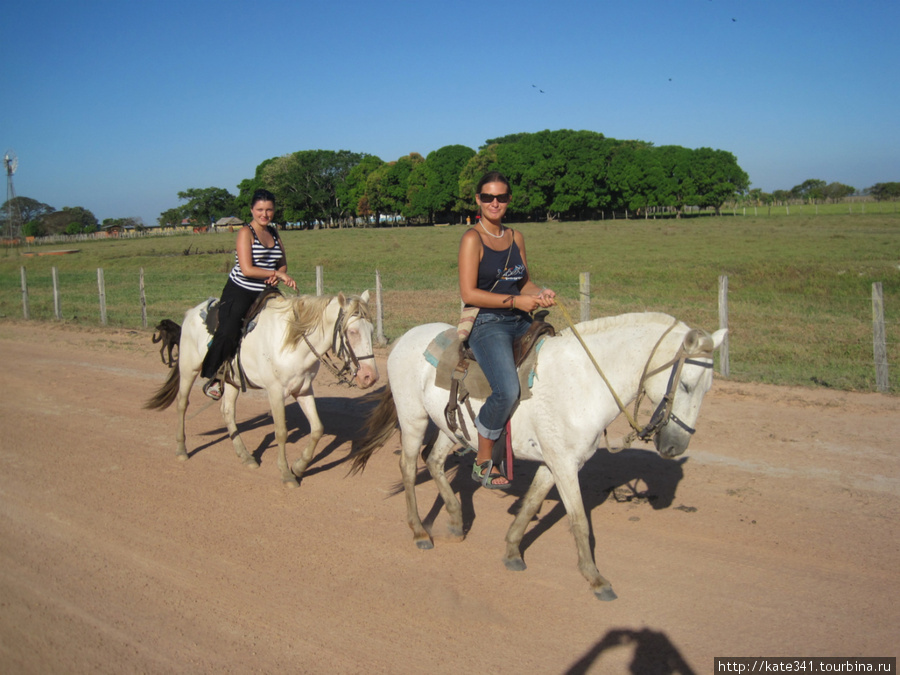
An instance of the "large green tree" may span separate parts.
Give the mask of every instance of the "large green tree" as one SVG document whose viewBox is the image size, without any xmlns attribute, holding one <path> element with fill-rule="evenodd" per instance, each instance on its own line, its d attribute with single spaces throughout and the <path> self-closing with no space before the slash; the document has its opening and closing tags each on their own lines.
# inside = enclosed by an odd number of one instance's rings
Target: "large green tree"
<svg viewBox="0 0 900 675">
<path fill-rule="evenodd" d="M 336 196 L 339 201 L 346 206 L 349 215 L 364 219 L 365 224 L 368 224 L 373 213 L 367 195 L 367 183 L 369 175 L 385 164 L 379 157 L 372 155 L 364 155 L 357 164 L 350 169 L 346 179 L 336 186 Z"/>
<path fill-rule="evenodd" d="M 384 164 L 368 174 L 366 195 L 369 209 L 376 216 L 375 221 L 377 225 L 380 221 L 380 215 L 385 214 L 409 218 L 410 212 L 407 196 L 409 189 L 409 179 L 415 167 L 425 161 L 419 153 L 412 153 L 395 161 Z"/>
<path fill-rule="evenodd" d="M 89 232 L 96 231 L 99 222 L 92 212 L 82 207 L 64 207 L 60 210 L 44 215 L 41 221 L 48 234 L 56 234 L 65 233 L 70 230 L 74 233 Z"/>
<path fill-rule="evenodd" d="M 51 206 L 23 196 L 18 196 L 2 204 L 0 208 L 0 221 L 2 221 L 5 230 L 5 226 L 11 212 L 17 214 L 20 224 L 38 220 L 47 214 L 54 212 L 56 210 Z"/>
<path fill-rule="evenodd" d="M 900 199 L 900 182 L 887 182 L 885 183 L 878 183 L 866 189 L 866 192 L 874 197 L 878 201 L 884 201 Z"/>
<path fill-rule="evenodd" d="M 696 198 L 695 205 L 702 207 L 711 207 L 715 209 L 716 215 L 720 214 L 721 206 L 729 199 L 749 189 L 749 176 L 740 168 L 734 155 L 728 151 L 700 148 L 692 151 L 691 170 L 696 189 Z"/>
<path fill-rule="evenodd" d="M 187 202 L 180 207 L 183 217 L 191 220 L 195 227 L 208 227 L 220 218 L 233 215 L 235 207 L 235 196 L 223 188 L 210 187 L 201 189 L 194 188 L 178 193 L 178 198 Z"/>
<path fill-rule="evenodd" d="M 825 180 L 817 179 L 808 179 L 802 183 L 793 187 L 790 192 L 794 198 L 803 199 L 811 202 L 824 200 L 824 191 L 827 185 Z"/>
<path fill-rule="evenodd" d="M 837 182 L 832 182 L 823 188 L 823 195 L 825 199 L 833 202 L 837 202 L 856 193 L 856 188 Z"/>
<path fill-rule="evenodd" d="M 444 220 L 450 218 L 452 213 L 458 213 L 457 199 L 460 173 L 470 158 L 475 155 L 475 151 L 467 146 L 459 145 L 451 145 L 443 147 L 428 154 L 424 161 L 414 165 L 409 177 L 407 198 L 409 215 L 425 217 L 432 223 L 437 219 Z"/>
<path fill-rule="evenodd" d="M 260 176 L 264 185 L 276 195 L 286 220 L 312 225 L 316 221 L 339 222 L 343 218 L 352 214 L 356 205 L 344 204 L 338 196 L 341 184 L 346 182 L 350 172 L 366 155 L 345 151 L 310 150 L 297 152 L 268 161 Z"/>
</svg>

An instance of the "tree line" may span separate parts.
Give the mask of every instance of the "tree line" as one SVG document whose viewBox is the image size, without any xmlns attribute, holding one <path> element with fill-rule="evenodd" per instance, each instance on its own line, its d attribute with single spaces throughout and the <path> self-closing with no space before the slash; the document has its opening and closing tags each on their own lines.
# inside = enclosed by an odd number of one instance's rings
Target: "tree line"
<svg viewBox="0 0 900 675">
<path fill-rule="evenodd" d="M 680 215 L 687 206 L 711 207 L 718 210 L 728 199 L 747 190 L 750 180 L 730 152 L 706 148 L 690 149 L 677 146 L 656 146 L 642 141 L 619 141 L 591 131 L 558 130 L 516 134 L 489 140 L 477 151 L 462 145 L 448 145 L 423 156 L 415 152 L 388 163 L 375 156 L 347 151 L 307 150 L 265 160 L 257 167 L 254 177 L 241 182 L 236 197 L 221 188 L 191 189 L 177 195 L 187 203 L 160 214 L 160 225 L 171 225 L 187 217 L 205 225 L 229 214 L 249 219 L 249 200 L 255 189 L 266 188 L 277 196 L 276 220 L 306 227 L 317 225 L 373 225 L 386 219 L 426 223 L 460 221 L 473 212 L 474 186 L 486 170 L 502 170 L 511 181 L 514 193 L 507 212 L 514 220 L 581 220 L 597 218 L 612 210 L 626 210 L 639 214 L 653 208 L 668 208 Z"/>
<path fill-rule="evenodd" d="M 19 196 L 3 204 L 0 210 L 1 231 L 6 232 L 9 219 L 13 217 L 13 222 L 21 226 L 21 236 L 34 237 L 56 234 L 90 234 L 102 228 L 120 227 L 124 229 L 140 229 L 144 227 L 142 219 L 136 217 L 128 218 L 108 218 L 100 222 L 90 210 L 80 206 L 63 208 L 58 210 L 47 204 L 28 197 Z"/>
<path fill-rule="evenodd" d="M 712 208 L 717 214 L 725 203 L 769 204 L 791 200 L 837 201 L 858 191 L 854 187 L 810 179 L 794 188 L 769 194 L 749 189 L 750 181 L 731 152 L 707 148 L 691 149 L 678 146 L 655 146 L 649 142 L 616 140 L 592 131 L 550 130 L 534 133 L 519 133 L 489 140 L 477 151 L 462 145 L 449 145 L 423 156 L 415 152 L 386 163 L 376 156 L 348 151 L 305 150 L 265 160 L 257 167 L 254 177 L 241 182 L 236 196 L 221 188 L 192 189 L 177 194 L 186 203 L 162 213 L 158 221 L 165 226 L 189 219 L 198 224 L 212 223 L 220 217 L 234 215 L 248 221 L 250 195 L 260 187 L 276 194 L 278 210 L 275 221 L 305 226 L 375 225 L 400 220 L 413 223 L 460 222 L 474 212 L 473 193 L 476 182 L 487 170 L 502 170 L 511 181 L 514 193 L 507 212 L 513 220 L 587 220 L 601 218 L 612 211 L 640 216 L 653 212 L 668 212 L 680 216 L 687 207 Z M 878 199 L 897 199 L 900 183 L 880 183 L 866 191 Z"/>
<path fill-rule="evenodd" d="M 508 175 L 514 192 L 508 211 L 511 220 L 595 220 L 616 212 L 639 217 L 652 213 L 683 214 L 688 207 L 711 208 L 718 212 L 725 203 L 762 205 L 800 200 L 821 203 L 840 200 L 859 191 L 850 186 L 811 178 L 789 190 L 777 190 L 770 194 L 751 188 L 749 179 L 731 152 L 707 148 L 691 149 L 678 146 L 657 146 L 645 141 L 617 140 L 592 131 L 548 130 L 535 133 L 519 133 L 488 140 L 476 151 L 464 145 L 448 145 L 423 156 L 415 152 L 393 161 L 383 161 L 377 156 L 345 150 L 306 150 L 268 159 L 257 165 L 254 176 L 240 182 L 237 195 L 218 187 L 192 188 L 176 194 L 181 204 L 161 213 L 157 223 L 166 228 L 186 221 L 203 228 L 223 217 L 236 216 L 249 222 L 251 196 L 258 187 L 272 191 L 277 199 L 276 221 L 306 228 L 320 226 L 367 226 L 400 220 L 415 223 L 461 222 L 474 212 L 474 185 L 485 171 L 497 169 Z M 11 210 L 17 213 L 25 235 L 89 232 L 114 225 L 141 228 L 144 224 L 136 218 L 108 219 L 101 224 L 83 207 L 66 207 L 59 211 L 27 197 L 17 197 L 13 205 L 4 204 L 0 216 L 5 223 Z M 900 183 L 879 183 L 863 191 L 878 200 L 900 199 Z"/>
</svg>

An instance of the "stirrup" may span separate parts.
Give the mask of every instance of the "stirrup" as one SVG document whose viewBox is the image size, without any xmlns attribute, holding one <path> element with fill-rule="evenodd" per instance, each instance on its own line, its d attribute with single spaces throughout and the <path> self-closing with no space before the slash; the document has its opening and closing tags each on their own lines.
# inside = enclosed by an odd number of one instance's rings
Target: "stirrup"
<svg viewBox="0 0 900 675">
<path fill-rule="evenodd" d="M 505 490 L 511 488 L 512 484 L 504 473 L 492 474 L 491 472 L 494 466 L 493 461 L 489 459 L 479 464 L 476 460 L 473 464 L 473 468 L 472 477 L 474 481 L 480 483 L 485 489 L 498 489 Z M 507 482 L 503 484 L 496 484 L 492 481 L 497 478 L 504 478 Z"/>
<path fill-rule="evenodd" d="M 221 399 L 223 392 L 223 384 L 219 379 L 211 378 L 203 387 L 203 393 L 210 398 L 216 401 Z"/>
</svg>

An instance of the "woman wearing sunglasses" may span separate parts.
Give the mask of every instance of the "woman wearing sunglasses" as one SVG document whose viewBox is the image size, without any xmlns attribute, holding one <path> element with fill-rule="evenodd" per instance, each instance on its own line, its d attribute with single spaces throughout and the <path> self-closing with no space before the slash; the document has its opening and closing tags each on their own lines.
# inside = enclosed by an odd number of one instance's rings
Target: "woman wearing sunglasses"
<svg viewBox="0 0 900 675">
<path fill-rule="evenodd" d="M 465 305 L 480 308 L 467 341 L 493 390 L 474 420 L 478 435 L 477 455 L 473 469 L 473 479 L 490 489 L 508 489 L 511 483 L 492 462 L 493 445 L 500 438 L 519 395 L 519 384 L 513 354 L 513 342 L 526 333 L 532 320 L 530 313 L 539 308 L 555 305 L 555 292 L 534 284 L 528 272 L 524 239 L 522 233 L 503 226 L 502 221 L 511 197 L 509 181 L 503 174 L 493 171 L 483 175 L 476 188 L 476 202 L 480 211 L 478 223 L 463 234 L 458 257 L 458 269 L 461 298 Z"/>
</svg>

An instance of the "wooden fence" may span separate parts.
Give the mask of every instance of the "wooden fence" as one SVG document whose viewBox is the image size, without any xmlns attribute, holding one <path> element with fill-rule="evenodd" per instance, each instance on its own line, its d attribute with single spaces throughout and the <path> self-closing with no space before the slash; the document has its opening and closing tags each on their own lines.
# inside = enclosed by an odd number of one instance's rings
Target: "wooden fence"
<svg viewBox="0 0 900 675">
<path fill-rule="evenodd" d="M 877 391 L 885 393 L 889 391 L 889 376 L 882 282 L 875 282 L 872 287 L 872 313 L 873 361 Z M 384 333 L 384 309 L 382 285 L 380 272 L 375 270 L 375 342 L 381 346 L 387 343 Z M 584 272 L 579 275 L 579 295 L 580 321 L 590 320 L 591 297 L 590 273 Z M 728 328 L 728 276 L 720 276 L 718 288 L 718 311 L 720 328 Z M 101 325 L 107 326 L 105 281 L 102 268 L 97 268 L 97 275 L 100 321 Z M 62 319 L 58 268 L 54 266 L 52 272 L 54 315 L 56 319 Z M 719 372 L 727 378 L 730 373 L 729 343 L 727 335 L 719 352 Z M 139 277 L 139 298 L 143 328 L 147 328 L 147 305 L 145 293 L 144 271 L 141 267 Z M 23 315 L 27 321 L 30 317 L 26 268 L 21 266 L 21 284 Z M 316 295 L 324 294 L 324 267 L 316 266 Z"/>
</svg>

